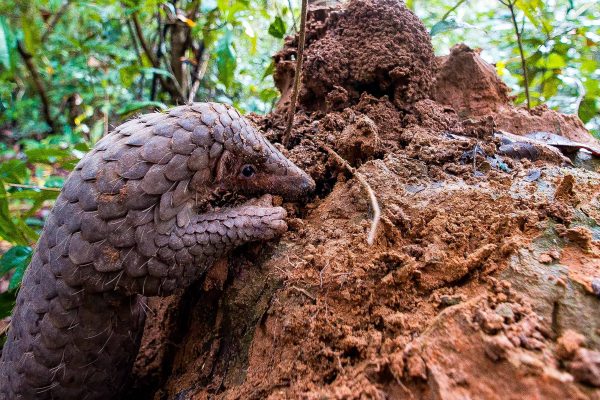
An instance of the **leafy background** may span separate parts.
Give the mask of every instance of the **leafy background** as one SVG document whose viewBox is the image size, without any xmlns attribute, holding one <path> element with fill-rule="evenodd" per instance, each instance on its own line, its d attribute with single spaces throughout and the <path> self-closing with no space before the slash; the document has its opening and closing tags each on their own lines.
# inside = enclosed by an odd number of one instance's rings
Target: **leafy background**
<svg viewBox="0 0 600 400">
<path fill-rule="evenodd" d="M 18 288 L 44 220 L 68 173 L 91 146 L 111 128 L 132 115 L 187 102 L 192 92 L 196 99 L 231 103 L 245 112 L 266 113 L 279 96 L 273 85 L 271 55 L 280 48 L 284 37 L 294 32 L 298 17 L 298 3 L 286 0 L 28 0 L 3 0 L 0 4 L 0 252 L 0 318 L 9 315 Z M 593 134 L 600 136 L 600 7 L 596 1 L 556 0 L 515 0 L 514 4 L 526 61 L 532 105 L 544 103 L 563 112 L 578 114 Z M 482 49 L 482 57 L 495 64 L 499 74 L 514 91 L 517 103 L 524 104 L 524 81 L 515 32 L 509 9 L 498 0 L 467 1 L 463 0 L 410 0 L 406 3 L 422 19 L 430 31 L 437 54 L 447 54 L 453 45 L 462 42 Z"/>
</svg>

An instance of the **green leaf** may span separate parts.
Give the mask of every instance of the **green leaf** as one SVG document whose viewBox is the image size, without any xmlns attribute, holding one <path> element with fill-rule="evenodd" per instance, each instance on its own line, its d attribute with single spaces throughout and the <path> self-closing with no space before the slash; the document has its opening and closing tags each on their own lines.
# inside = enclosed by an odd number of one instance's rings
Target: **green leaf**
<svg viewBox="0 0 600 400">
<path fill-rule="evenodd" d="M 5 17 L 3 15 L 0 19 L 0 64 L 4 66 L 7 70 L 11 68 L 12 63 L 11 62 L 11 40 L 12 36 Z"/>
<path fill-rule="evenodd" d="M 10 280 L 9 279 L 9 284 L 8 289 L 12 291 L 18 288 L 21 284 L 23 277 L 24 274 L 27 267 L 27 264 L 23 265 L 24 264 L 20 264 L 15 270 Z"/>
<path fill-rule="evenodd" d="M 54 164 L 54 163 L 72 159 L 73 157 L 70 151 L 66 149 L 52 148 L 34 148 L 23 151 L 27 157 L 29 162 L 34 163 Z"/>
<path fill-rule="evenodd" d="M 234 75 L 237 64 L 235 50 L 233 47 L 233 35 L 232 31 L 228 29 L 218 42 L 216 54 L 217 56 L 217 70 L 219 79 L 228 89 L 232 84 L 234 79 Z"/>
<path fill-rule="evenodd" d="M 7 194 L 4 187 L 4 183 L 0 179 L 0 237 L 10 242 L 25 245 L 28 243 L 28 239 L 24 233 L 20 230 L 12 219 L 9 212 Z"/>
<path fill-rule="evenodd" d="M 474 28 L 474 26 L 463 22 L 457 21 L 453 18 L 449 18 L 438 22 L 431 28 L 430 35 L 432 37 L 438 35 L 438 34 L 458 29 L 467 28 Z"/>
<path fill-rule="evenodd" d="M 142 68 L 141 70 L 147 78 L 151 77 L 154 74 L 165 76 L 174 79 L 174 76 L 168 71 L 163 69 L 157 68 L 148 67 L 146 68 Z"/>
<path fill-rule="evenodd" d="M 32 253 L 31 247 L 27 246 L 17 245 L 9 249 L 0 259 L 0 276 L 5 274 L 14 269 L 18 269 L 20 267 L 26 268 L 29 263 L 31 259 Z"/>
<path fill-rule="evenodd" d="M 21 183 L 27 178 L 28 174 L 28 170 L 26 164 L 22 160 L 12 159 L 11 160 L 7 160 L 0 163 L 0 179 L 13 183 Z"/>
<path fill-rule="evenodd" d="M 276 16 L 273 22 L 269 25 L 268 32 L 270 35 L 276 38 L 281 39 L 285 36 L 287 30 L 286 25 L 284 21 L 280 16 Z"/>
<path fill-rule="evenodd" d="M 14 307 L 16 300 L 16 296 L 15 292 L 6 292 L 0 294 L 0 320 L 10 315 Z"/>
<path fill-rule="evenodd" d="M 551 53 L 548 57 L 546 68 L 553 69 L 560 69 L 565 68 L 567 64 L 565 60 L 560 54 L 556 53 Z"/>
<path fill-rule="evenodd" d="M 145 108 L 151 107 L 160 109 L 164 110 L 168 107 L 164 103 L 156 101 L 134 101 L 127 104 L 117 111 L 117 114 L 121 116 L 130 114 Z"/>
</svg>

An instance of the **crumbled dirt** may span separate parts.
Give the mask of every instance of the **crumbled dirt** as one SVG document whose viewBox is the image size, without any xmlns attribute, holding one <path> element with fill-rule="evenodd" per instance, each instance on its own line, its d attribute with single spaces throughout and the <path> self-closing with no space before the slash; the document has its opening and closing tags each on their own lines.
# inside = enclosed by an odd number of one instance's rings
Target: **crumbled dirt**
<svg viewBox="0 0 600 400">
<path fill-rule="evenodd" d="M 317 183 L 317 194 L 305 204 L 283 203 L 290 213 L 289 230 L 279 241 L 242 247 L 182 295 L 148 304 L 160 320 L 147 327 L 132 397 L 161 399 L 408 398 L 542 398 L 599 399 L 600 302 L 592 285 L 600 278 L 598 208 L 600 202 L 599 173 L 541 160 L 513 159 L 497 155 L 499 144 L 493 133 L 499 126 L 516 134 L 524 131 L 497 116 L 513 113 L 520 122 L 523 110 L 511 106 L 507 89 L 476 53 L 461 45 L 443 63 L 430 98 L 429 85 L 435 73 L 431 44 L 420 21 L 396 0 L 352 0 L 344 6 L 311 10 L 300 108 L 296 116 L 289 158 L 310 173 Z M 284 96 L 270 115 L 251 117 L 273 142 L 281 141 L 293 72 L 294 36 L 276 56 L 276 83 Z M 366 243 L 373 210 L 362 185 L 330 156 L 325 148 L 335 150 L 364 176 L 374 190 L 382 208 L 382 220 L 373 246 Z M 578 124 L 552 111 L 569 132 L 577 132 Z"/>
</svg>

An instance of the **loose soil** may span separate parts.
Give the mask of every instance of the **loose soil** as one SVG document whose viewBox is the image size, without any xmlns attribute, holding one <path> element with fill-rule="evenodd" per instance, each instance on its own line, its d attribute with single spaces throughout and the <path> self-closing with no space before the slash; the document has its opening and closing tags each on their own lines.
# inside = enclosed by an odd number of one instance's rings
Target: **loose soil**
<svg viewBox="0 0 600 400">
<path fill-rule="evenodd" d="M 582 167 L 566 167 L 550 161 L 505 158 L 497 154 L 500 143 L 493 133 L 500 130 L 520 134 L 543 130 L 597 145 L 576 116 L 565 116 L 541 106 L 531 111 L 512 105 L 508 90 L 491 67 L 466 45 L 458 45 L 448 57 L 435 58 L 428 34 L 420 21 L 397 0 L 352 0 L 342 7 L 310 9 L 301 93 L 288 157 L 312 175 L 319 189 L 307 203 L 283 203 L 289 212 L 289 232 L 273 243 L 247 245 L 210 270 L 208 275 L 183 293 L 163 299 L 150 299 L 148 324 L 136 369 L 132 398 L 176 399 L 401 398 L 425 399 L 600 398 L 600 189 L 597 163 L 581 163 Z M 275 81 L 283 96 L 272 114 L 251 117 L 273 142 L 281 142 L 294 72 L 296 37 L 289 37 L 275 57 Z M 374 190 L 382 207 L 382 218 L 374 245 L 365 243 L 373 210 L 362 185 L 323 149 L 332 148 L 362 174 Z"/>
</svg>

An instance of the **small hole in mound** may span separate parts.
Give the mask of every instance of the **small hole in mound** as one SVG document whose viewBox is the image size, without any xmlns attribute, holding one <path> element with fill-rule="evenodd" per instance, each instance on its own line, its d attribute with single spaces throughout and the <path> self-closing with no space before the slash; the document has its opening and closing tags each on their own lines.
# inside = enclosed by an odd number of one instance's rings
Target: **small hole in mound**
<svg viewBox="0 0 600 400">
<path fill-rule="evenodd" d="M 321 178 L 316 180 L 316 186 L 315 193 L 318 198 L 322 199 L 328 196 L 332 191 L 334 186 L 337 181 L 337 172 L 327 169 L 324 174 Z"/>
</svg>

